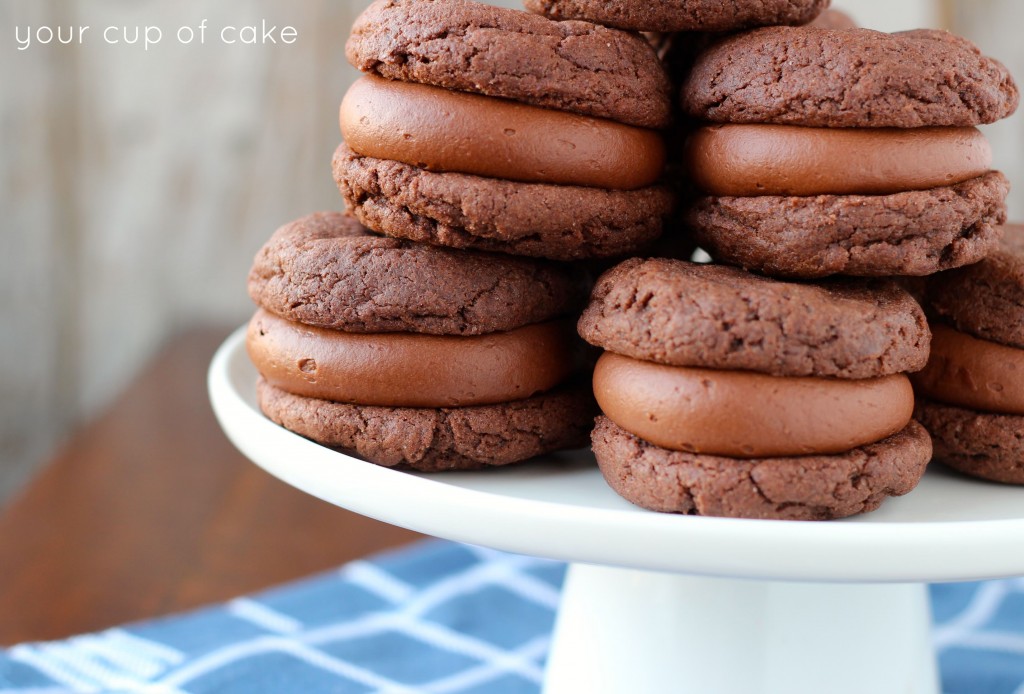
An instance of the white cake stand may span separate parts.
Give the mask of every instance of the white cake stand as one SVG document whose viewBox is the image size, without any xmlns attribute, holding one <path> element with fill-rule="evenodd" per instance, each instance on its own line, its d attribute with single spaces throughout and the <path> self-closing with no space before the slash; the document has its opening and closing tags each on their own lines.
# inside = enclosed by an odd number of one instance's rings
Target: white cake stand
<svg viewBox="0 0 1024 694">
<path fill-rule="evenodd" d="M 602 694 L 684 692 L 699 694 L 937 694 L 938 686 L 925 581 L 954 581 L 1024 575 L 1024 489 L 983 483 L 933 469 L 909 496 L 887 501 L 879 511 L 851 520 L 820 523 L 703 518 L 653 513 L 630 505 L 607 488 L 588 451 L 559 455 L 517 466 L 475 473 L 412 474 L 379 467 L 310 442 L 271 423 L 255 407 L 255 371 L 245 355 L 243 330 L 237 331 L 219 350 L 210 367 L 209 386 L 214 411 L 228 436 L 243 453 L 274 476 L 317 497 L 376 519 L 438 537 L 570 562 L 546 677 L 546 694 Z"/>
</svg>

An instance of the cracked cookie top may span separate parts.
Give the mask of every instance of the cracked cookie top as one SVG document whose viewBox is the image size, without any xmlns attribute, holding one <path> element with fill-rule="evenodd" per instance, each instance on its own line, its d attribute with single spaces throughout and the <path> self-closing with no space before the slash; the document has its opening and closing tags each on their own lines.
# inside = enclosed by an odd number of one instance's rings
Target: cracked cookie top
<svg viewBox="0 0 1024 694">
<path fill-rule="evenodd" d="M 530 13 L 461 0 L 376 0 L 355 22 L 345 48 L 348 61 L 361 71 L 394 80 L 408 81 L 514 100 L 538 106 L 615 120 L 634 126 L 660 128 L 670 124 L 670 81 L 652 47 L 639 35 L 580 21 L 557 22 Z"/>
<path fill-rule="evenodd" d="M 581 336 L 592 344 L 629 357 L 669 365 L 748 370 L 782 376 L 809 376 L 864 379 L 920 370 L 927 362 L 931 337 L 923 311 L 906 290 L 889 280 L 850 280 L 813 284 L 783 282 L 753 275 L 733 267 L 695 264 L 677 260 L 636 258 L 625 261 L 600 277 L 578 325 Z"/>
<path fill-rule="evenodd" d="M 983 55 L 970 41 L 941 30 L 918 30 L 888 34 L 866 29 L 830 30 L 811 27 L 769 27 L 727 38 L 700 55 L 681 90 L 682 109 L 689 115 L 713 122 L 786 124 L 819 127 L 880 127 L 971 126 L 995 122 L 1015 112 L 1019 100 L 1019 89 L 1002 63 Z"/>
<path fill-rule="evenodd" d="M 248 278 L 249 294 L 255 302 L 272 313 L 297 322 L 351 332 L 410 332 L 443 335 L 476 335 L 507 330 L 569 314 L 578 308 L 586 294 L 586 279 L 578 270 L 551 262 L 469 251 L 456 251 L 375 235 L 344 213 L 322 211 L 281 226 L 258 253 Z"/>
</svg>

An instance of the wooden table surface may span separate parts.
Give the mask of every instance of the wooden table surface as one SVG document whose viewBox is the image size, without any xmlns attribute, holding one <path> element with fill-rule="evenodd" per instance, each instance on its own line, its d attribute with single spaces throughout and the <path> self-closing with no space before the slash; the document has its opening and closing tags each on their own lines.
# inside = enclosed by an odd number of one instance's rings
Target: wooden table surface
<svg viewBox="0 0 1024 694">
<path fill-rule="evenodd" d="M 221 432 L 207 400 L 205 376 L 213 352 L 229 330 L 194 330 L 172 341 L 104 415 L 75 434 L 35 480 L 0 511 L 0 645 L 61 637 L 166 614 L 219 601 L 336 566 L 355 558 L 415 540 L 421 535 L 364 518 L 308 496 L 271 477 L 239 454 Z"/>
</svg>

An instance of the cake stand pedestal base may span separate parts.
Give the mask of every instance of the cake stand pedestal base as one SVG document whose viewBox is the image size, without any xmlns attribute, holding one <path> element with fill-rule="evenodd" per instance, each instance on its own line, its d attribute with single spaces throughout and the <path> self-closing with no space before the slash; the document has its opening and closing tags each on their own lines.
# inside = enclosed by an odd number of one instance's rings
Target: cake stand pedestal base
<svg viewBox="0 0 1024 694">
<path fill-rule="evenodd" d="M 838 584 L 777 582 L 700 577 L 572 563 L 567 576 L 546 675 L 544 694 L 662 694 L 668 692 L 703 694 L 938 694 L 939 688 L 935 656 L 930 640 L 930 608 L 925 584 Z"/>
</svg>

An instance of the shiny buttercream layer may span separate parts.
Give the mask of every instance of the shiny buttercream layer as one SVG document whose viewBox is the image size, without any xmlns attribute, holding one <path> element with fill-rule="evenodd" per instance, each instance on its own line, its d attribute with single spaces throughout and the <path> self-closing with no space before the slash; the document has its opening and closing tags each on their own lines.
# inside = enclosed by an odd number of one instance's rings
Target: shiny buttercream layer
<svg viewBox="0 0 1024 694">
<path fill-rule="evenodd" d="M 710 195 L 745 197 L 767 195 L 805 196 L 822 195 L 883 195 L 953 185 L 982 175 L 992 168 L 992 153 L 990 145 L 978 129 L 970 127 L 883 128 L 873 129 L 821 128 L 760 124 L 752 125 L 734 124 L 701 127 L 690 136 L 685 147 L 686 164 L 696 186 Z"/>
<path fill-rule="evenodd" d="M 1011 415 L 1024 415 L 1024 350 L 977 338 L 944 325 L 932 325 L 933 336 L 930 359 L 926 368 L 912 377 L 916 390 L 927 398 L 948 404 L 988 412 Z"/>
<path fill-rule="evenodd" d="M 624 429 L 653 444 L 666 449 L 739 458 L 752 458 L 840 453 L 881 440 L 903 429 L 911 419 L 914 404 L 913 391 L 908 378 L 901 374 L 871 379 L 856 380 L 807 377 L 780 377 L 757 373 L 659 365 L 607 352 L 599 359 L 594 374 L 594 392 L 604 415 Z"/>
<path fill-rule="evenodd" d="M 247 347 L 253 363 L 270 384 L 293 394 L 345 403 L 401 407 L 456 407 L 502 403 L 527 398 L 550 389 L 567 379 L 574 367 L 574 332 L 570 321 L 558 320 L 535 324 L 509 331 L 469 337 L 404 333 L 370 334 L 347 333 L 288 321 L 260 309 L 248 324 Z"/>
<path fill-rule="evenodd" d="M 340 107 L 340 125 L 345 141 L 352 150 L 364 156 L 398 161 L 436 172 L 455 172 L 509 180 L 627 190 L 648 186 L 660 179 L 665 163 L 665 146 L 661 136 L 654 131 L 605 120 L 505 100 L 417 84 L 364 76 L 348 90 Z"/>
</svg>

